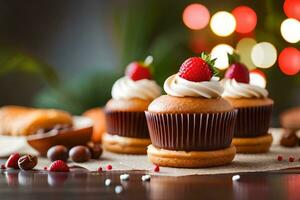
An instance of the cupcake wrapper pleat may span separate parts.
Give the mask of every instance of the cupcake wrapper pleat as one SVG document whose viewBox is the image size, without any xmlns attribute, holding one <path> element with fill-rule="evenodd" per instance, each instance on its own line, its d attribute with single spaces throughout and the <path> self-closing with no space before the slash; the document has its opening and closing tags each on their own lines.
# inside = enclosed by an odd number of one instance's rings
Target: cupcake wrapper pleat
<svg viewBox="0 0 300 200">
<path fill-rule="evenodd" d="M 268 129 L 269 129 L 272 112 L 273 105 L 269 105 L 271 106 L 263 106 L 251 107 L 237 108 L 238 112 L 237 117 L 234 134 L 234 137 L 256 137 L 264 135 L 268 133 Z"/>
<path fill-rule="evenodd" d="M 107 132 L 112 135 L 117 135 L 125 137 L 138 138 L 149 138 L 149 134 L 146 120 L 145 113 L 143 112 L 137 112 L 107 111 L 106 109 L 105 113 Z"/>
<path fill-rule="evenodd" d="M 181 114 L 171 113 L 158 113 L 146 112 L 146 116 L 151 140 L 152 144 L 156 147 L 171 150 L 198 151 L 213 150 L 222 149 L 230 146 L 232 139 L 237 111 L 235 111 L 220 113 L 185 113 Z"/>
</svg>

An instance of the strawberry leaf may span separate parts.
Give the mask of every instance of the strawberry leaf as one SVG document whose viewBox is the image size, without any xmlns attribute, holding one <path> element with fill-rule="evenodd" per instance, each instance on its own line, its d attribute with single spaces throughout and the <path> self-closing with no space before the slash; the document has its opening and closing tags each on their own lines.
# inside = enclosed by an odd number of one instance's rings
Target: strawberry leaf
<svg viewBox="0 0 300 200">
<path fill-rule="evenodd" d="M 200 56 L 209 66 L 213 74 L 213 76 L 214 76 L 218 75 L 219 71 L 215 66 L 215 62 L 217 58 L 212 59 L 210 54 L 208 54 L 204 52 L 202 52 Z"/>
<path fill-rule="evenodd" d="M 239 63 L 240 61 L 240 55 L 235 52 L 234 52 L 231 54 L 227 53 L 229 65 L 236 63 Z"/>
</svg>

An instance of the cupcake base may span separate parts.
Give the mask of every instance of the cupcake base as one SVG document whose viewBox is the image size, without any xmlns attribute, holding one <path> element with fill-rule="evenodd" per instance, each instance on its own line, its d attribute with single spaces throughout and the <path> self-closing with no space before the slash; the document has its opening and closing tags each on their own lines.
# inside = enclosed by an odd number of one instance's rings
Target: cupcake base
<svg viewBox="0 0 300 200">
<path fill-rule="evenodd" d="M 147 152 L 147 146 L 151 143 L 150 139 L 146 138 L 133 138 L 120 136 L 116 135 L 112 135 L 108 133 L 105 133 L 102 138 L 102 142 L 103 146 L 104 149 L 112 152 L 124 154 L 146 154 Z"/>
<path fill-rule="evenodd" d="M 273 140 L 273 138 L 271 134 L 267 134 L 262 136 L 257 137 L 245 138 L 233 138 L 232 143 L 236 148 L 237 153 L 263 153 L 268 152 Z"/>
<path fill-rule="evenodd" d="M 217 166 L 229 164 L 233 160 L 236 153 L 236 148 L 232 145 L 225 149 L 210 151 L 192 151 L 188 152 L 184 151 L 178 151 L 162 149 L 157 148 L 150 144 L 147 151 L 149 160 L 153 163 L 160 166 L 170 167 L 185 168 L 197 168 Z"/>
</svg>

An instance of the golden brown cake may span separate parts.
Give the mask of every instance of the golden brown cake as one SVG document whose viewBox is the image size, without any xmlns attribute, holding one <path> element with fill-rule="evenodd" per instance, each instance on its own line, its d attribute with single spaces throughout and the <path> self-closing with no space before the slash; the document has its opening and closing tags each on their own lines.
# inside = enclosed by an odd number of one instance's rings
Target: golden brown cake
<svg viewBox="0 0 300 200">
<path fill-rule="evenodd" d="M 147 146 L 151 143 L 144 111 L 145 111 L 152 100 L 160 95 L 160 87 L 151 78 L 151 74 L 149 69 L 145 63 L 133 62 L 127 68 L 125 76 L 117 80 L 113 86 L 112 91 L 112 99 L 108 101 L 105 107 L 105 114 L 107 130 L 102 139 L 103 141 L 103 147 L 107 150 L 117 153 L 134 154 L 146 154 Z"/>
<path fill-rule="evenodd" d="M 178 74 L 170 76 L 164 83 L 164 89 L 167 94 L 157 98 L 150 104 L 146 113 L 150 136 L 152 144 L 148 148 L 148 157 L 150 161 L 157 165 L 171 167 L 187 168 L 208 167 L 228 164 L 233 160 L 236 151 L 234 146 L 231 144 L 233 135 L 234 125 L 237 113 L 231 105 L 225 99 L 221 98 L 223 88 L 213 75 L 213 65 L 208 57 L 194 57 L 186 60 L 182 65 Z"/>
<path fill-rule="evenodd" d="M 272 142 L 272 136 L 268 133 L 271 117 L 273 105 L 274 103 L 272 99 L 268 98 L 268 92 L 265 88 L 255 85 L 249 83 L 249 71 L 242 63 L 235 63 L 230 66 L 226 72 L 225 77 L 221 82 L 225 90 L 222 96 L 229 101 L 234 108 L 238 110 L 237 118 L 234 133 L 233 143 L 237 149 L 237 153 L 263 153 L 268 151 Z"/>
</svg>

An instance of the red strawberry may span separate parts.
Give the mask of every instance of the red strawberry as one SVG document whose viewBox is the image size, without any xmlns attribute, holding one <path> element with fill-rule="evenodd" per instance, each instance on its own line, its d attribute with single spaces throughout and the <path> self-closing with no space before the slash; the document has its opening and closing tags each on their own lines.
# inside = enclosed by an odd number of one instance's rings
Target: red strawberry
<svg viewBox="0 0 300 200">
<path fill-rule="evenodd" d="M 153 172 L 159 172 L 160 171 L 160 167 L 157 165 L 155 165 L 153 170 L 155 171 Z"/>
<path fill-rule="evenodd" d="M 129 64 L 126 69 L 126 75 L 130 77 L 131 79 L 135 81 L 143 79 L 151 79 L 151 74 L 150 70 L 147 66 L 142 63 L 137 62 L 133 62 Z"/>
<path fill-rule="evenodd" d="M 237 82 L 248 83 L 249 83 L 249 71 L 247 67 L 243 64 L 239 62 L 240 60 L 240 56 L 236 53 L 232 53 L 234 54 L 227 54 L 230 65 L 225 74 L 225 78 L 231 79 L 235 79 Z"/>
<path fill-rule="evenodd" d="M 69 172 L 69 168 L 67 164 L 63 161 L 61 160 L 57 160 L 53 162 L 52 163 L 49 168 L 49 171 L 54 172 Z"/>
<path fill-rule="evenodd" d="M 192 57 L 184 61 L 184 62 L 181 66 L 179 72 L 179 76 L 187 80 L 195 82 L 208 81 L 212 78 L 212 76 L 216 74 L 216 69 L 213 67 L 215 60 L 211 60 L 210 55 L 205 55 L 207 54 L 203 53 L 202 52 L 201 57 Z"/>
<path fill-rule="evenodd" d="M 17 153 L 10 155 L 10 156 L 6 162 L 5 166 L 7 167 L 5 168 L 10 168 L 19 169 L 18 163 L 19 157 L 20 159 L 20 154 L 18 153 Z"/>
<path fill-rule="evenodd" d="M 249 71 L 246 66 L 240 63 L 234 63 L 228 68 L 225 74 L 225 78 L 231 79 L 235 79 L 237 82 L 248 83 L 249 83 Z"/>
</svg>

